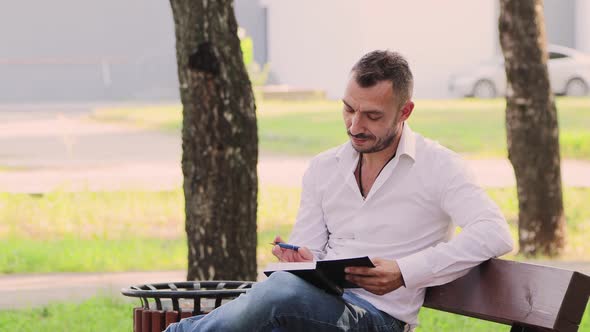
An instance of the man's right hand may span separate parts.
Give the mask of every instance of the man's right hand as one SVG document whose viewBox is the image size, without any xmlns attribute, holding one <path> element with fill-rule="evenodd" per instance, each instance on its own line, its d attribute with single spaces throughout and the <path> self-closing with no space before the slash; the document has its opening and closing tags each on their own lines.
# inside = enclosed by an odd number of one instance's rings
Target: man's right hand
<svg viewBox="0 0 590 332">
<path fill-rule="evenodd" d="M 305 247 L 300 247 L 297 251 L 289 249 L 284 249 L 277 245 L 275 245 L 272 250 L 273 255 L 274 255 L 282 262 L 302 262 L 313 261 L 313 255 L 309 249 Z M 274 242 L 275 243 L 284 242 L 280 236 L 276 236 Z"/>
</svg>

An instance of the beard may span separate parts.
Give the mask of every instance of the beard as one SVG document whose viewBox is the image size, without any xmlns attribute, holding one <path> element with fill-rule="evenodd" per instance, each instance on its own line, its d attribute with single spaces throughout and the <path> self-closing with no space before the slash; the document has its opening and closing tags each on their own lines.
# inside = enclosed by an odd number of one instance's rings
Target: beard
<svg viewBox="0 0 590 332">
<path fill-rule="evenodd" d="M 400 131 L 397 126 L 392 128 L 385 136 L 381 137 L 377 137 L 373 135 L 369 135 L 363 134 L 352 135 L 350 131 L 347 129 L 348 136 L 360 139 L 374 140 L 375 141 L 373 145 L 365 148 L 359 148 L 352 144 L 352 146 L 357 152 L 362 153 L 373 153 L 381 151 L 391 146 L 396 139 Z"/>
</svg>

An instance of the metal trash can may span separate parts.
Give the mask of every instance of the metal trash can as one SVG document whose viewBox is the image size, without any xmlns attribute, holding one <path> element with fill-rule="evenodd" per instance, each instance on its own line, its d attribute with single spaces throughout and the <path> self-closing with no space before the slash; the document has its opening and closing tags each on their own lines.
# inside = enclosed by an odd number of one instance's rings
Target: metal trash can
<svg viewBox="0 0 590 332">
<path fill-rule="evenodd" d="M 256 282 L 248 281 L 187 281 L 183 282 L 158 283 L 133 286 L 120 290 L 124 296 L 140 298 L 142 306 L 134 308 L 133 317 L 133 332 L 161 332 L 169 325 L 184 318 L 207 313 L 246 292 Z"/>
</svg>

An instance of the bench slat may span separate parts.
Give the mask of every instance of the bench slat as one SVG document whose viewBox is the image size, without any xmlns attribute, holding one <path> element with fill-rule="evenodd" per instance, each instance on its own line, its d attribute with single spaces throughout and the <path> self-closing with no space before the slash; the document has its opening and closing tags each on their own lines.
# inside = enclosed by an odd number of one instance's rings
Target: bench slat
<svg viewBox="0 0 590 332">
<path fill-rule="evenodd" d="M 577 272 L 573 272 L 572 281 L 565 297 L 556 325 L 556 330 L 561 331 L 568 331 L 569 325 L 575 325 L 577 328 L 581 322 L 581 320 L 586 308 L 590 294 L 590 276 Z"/>
<path fill-rule="evenodd" d="M 427 289 L 424 306 L 435 309 L 473 317 L 504 324 L 537 327 L 552 331 L 576 331 L 583 315 L 590 292 L 590 277 L 577 272 L 532 264 L 496 259 L 492 259 L 474 268 L 466 275 L 448 284 Z"/>
</svg>

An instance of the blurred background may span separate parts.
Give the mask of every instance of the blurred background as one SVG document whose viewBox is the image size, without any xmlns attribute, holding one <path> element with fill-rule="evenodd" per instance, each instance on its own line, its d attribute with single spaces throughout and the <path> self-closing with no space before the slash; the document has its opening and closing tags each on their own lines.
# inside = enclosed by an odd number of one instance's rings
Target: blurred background
<svg viewBox="0 0 590 332">
<path fill-rule="evenodd" d="M 182 108 L 179 100 L 173 16 L 168 2 L 155 0 L 99 1 L 58 0 L 47 2 L 27 0 L 3 4 L 0 14 L 0 330 L 130 331 L 133 305 L 119 295 L 120 287 L 150 282 L 183 280 L 186 276 L 187 256 L 181 171 L 180 167 Z M 347 141 L 339 102 L 351 65 L 369 50 L 389 48 L 406 55 L 415 76 L 415 110 L 409 122 L 413 129 L 462 154 L 478 179 L 506 216 L 516 241 L 518 207 L 513 170 L 507 158 L 504 110 L 505 77 L 498 37 L 499 2 L 492 0 L 413 1 L 357 0 L 236 0 L 234 4 L 244 58 L 256 96 L 260 151 L 259 165 L 258 260 L 259 269 L 272 260 L 267 244 L 278 234 L 288 235 L 298 208 L 301 176 L 313 155 Z M 536 258 L 536 262 L 590 273 L 590 145 L 590 20 L 590 0 L 544 0 L 551 86 L 557 97 L 564 192 L 568 237 L 564 254 L 557 259 Z M 419 331 L 489 331 L 506 328 L 423 309 Z M 590 331 L 588 308 L 580 331 Z M 507 258 L 526 260 L 514 252 Z"/>
<path fill-rule="evenodd" d="M 284 89 L 319 90 L 331 99 L 340 97 L 348 71 L 357 58 L 370 50 L 388 48 L 402 53 L 410 60 L 416 79 L 415 98 L 445 98 L 463 96 L 467 91 L 457 90 L 456 76 L 467 75 L 476 67 L 501 56 L 497 30 L 498 2 L 491 0 L 476 1 L 460 0 L 445 2 L 430 0 L 407 3 L 396 1 L 327 0 L 319 2 L 310 0 L 292 1 L 236 0 L 235 13 L 241 28 L 241 39 L 249 38 L 247 61 L 260 72 L 268 65 L 266 79 L 262 83 Z M 174 30 L 172 15 L 167 2 L 151 0 L 107 1 L 99 2 L 59 0 L 50 3 L 27 1 L 12 4 L 0 13 L 0 38 L 3 42 L 0 55 L 0 102 L 77 101 L 155 101 L 179 99 L 175 65 Z M 544 10 L 548 43 L 590 54 L 590 22 L 586 19 L 590 9 L 590 4 L 585 0 L 546 0 Z M 588 87 L 588 60 L 568 76 L 568 80 L 578 78 Z M 571 56 L 566 48 L 554 52 L 561 62 Z M 481 72 L 479 79 L 491 79 Z M 497 85 L 498 95 L 503 88 Z M 565 93 L 563 85 L 558 92 Z"/>
</svg>

